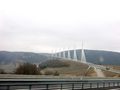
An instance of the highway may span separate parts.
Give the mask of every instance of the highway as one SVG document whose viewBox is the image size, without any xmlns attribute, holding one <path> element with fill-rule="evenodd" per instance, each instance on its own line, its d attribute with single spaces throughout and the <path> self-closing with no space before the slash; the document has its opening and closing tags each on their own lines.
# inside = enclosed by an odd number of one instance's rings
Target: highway
<svg viewBox="0 0 120 90">
<path fill-rule="evenodd" d="M 87 64 L 90 68 L 91 67 L 102 70 L 107 71 L 118 74 L 120 74 L 120 70 L 116 70 L 111 68 L 107 69 L 107 67 L 102 65 L 92 64 L 94 63 L 92 63 L 87 62 L 83 64 Z M 81 63 L 82 63 L 82 62 L 81 61 Z"/>
</svg>

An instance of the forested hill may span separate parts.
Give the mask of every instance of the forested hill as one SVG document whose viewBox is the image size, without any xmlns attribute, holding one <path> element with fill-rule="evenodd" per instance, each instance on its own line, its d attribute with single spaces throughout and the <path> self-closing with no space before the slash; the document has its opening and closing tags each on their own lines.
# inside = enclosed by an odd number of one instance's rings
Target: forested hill
<svg viewBox="0 0 120 90">
<path fill-rule="evenodd" d="M 45 53 L 40 53 L 24 52 L 12 52 L 4 51 L 0 51 L 0 64 L 6 64 L 20 62 L 26 62 L 35 63 L 39 63 L 44 61 L 49 60 L 51 59 L 49 55 Z M 116 52 L 105 51 L 93 50 L 85 50 L 85 53 L 87 61 L 92 63 L 101 64 L 109 64 L 116 65 L 120 65 L 120 53 Z M 77 50 L 77 55 L 80 60 L 81 50 Z M 69 51 L 71 52 L 71 57 L 73 57 L 73 50 Z M 66 50 L 66 54 L 67 56 L 67 52 Z"/>
</svg>

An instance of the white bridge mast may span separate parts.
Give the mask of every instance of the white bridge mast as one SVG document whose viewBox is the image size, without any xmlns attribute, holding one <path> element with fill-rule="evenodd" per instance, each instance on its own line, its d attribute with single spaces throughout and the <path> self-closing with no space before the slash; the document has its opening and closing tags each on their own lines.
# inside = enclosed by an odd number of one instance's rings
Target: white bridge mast
<svg viewBox="0 0 120 90">
<path fill-rule="evenodd" d="M 85 54 L 83 47 L 83 43 L 82 41 L 82 45 L 81 56 L 81 61 L 82 63 L 86 63 L 86 59 Z"/>
</svg>

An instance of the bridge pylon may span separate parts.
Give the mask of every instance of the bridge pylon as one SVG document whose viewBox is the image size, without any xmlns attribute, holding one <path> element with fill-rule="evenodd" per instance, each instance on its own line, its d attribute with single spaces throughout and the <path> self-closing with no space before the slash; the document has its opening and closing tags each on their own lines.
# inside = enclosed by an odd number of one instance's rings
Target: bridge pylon
<svg viewBox="0 0 120 90">
<path fill-rule="evenodd" d="M 63 51 L 63 53 L 62 57 L 65 59 L 66 58 L 65 51 Z"/>
<path fill-rule="evenodd" d="M 74 52 L 73 54 L 73 58 L 76 62 L 78 60 L 77 55 L 77 51 L 76 50 L 72 51 Z"/>
<path fill-rule="evenodd" d="M 67 54 L 67 58 L 70 59 L 71 59 L 70 49 L 69 51 L 68 49 Z"/>
<path fill-rule="evenodd" d="M 81 61 L 82 63 L 86 63 L 87 62 L 86 59 L 85 53 L 83 47 L 83 43 L 82 43 L 81 56 Z"/>
</svg>

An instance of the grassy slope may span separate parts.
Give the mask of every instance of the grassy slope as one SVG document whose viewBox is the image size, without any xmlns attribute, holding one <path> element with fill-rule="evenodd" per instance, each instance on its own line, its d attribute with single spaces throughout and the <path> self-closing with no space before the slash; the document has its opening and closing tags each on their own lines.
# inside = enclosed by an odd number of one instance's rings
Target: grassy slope
<svg viewBox="0 0 120 90">
<path fill-rule="evenodd" d="M 83 75 L 88 76 L 96 76 L 96 73 L 92 67 L 88 70 L 86 69 L 88 69 L 88 65 L 78 62 L 74 61 L 66 60 L 62 60 L 62 62 L 67 63 L 70 65 L 67 67 L 61 67 L 57 68 L 59 67 L 50 68 L 50 67 L 43 69 L 43 73 L 44 72 L 48 70 L 55 71 L 57 71 L 61 74 L 59 75 L 72 76 L 85 76 Z M 120 75 L 113 73 L 112 73 L 108 71 L 103 71 L 103 73 L 104 73 L 106 77 L 119 77 Z M 119 69 L 120 71 L 120 66 L 114 66 L 114 69 Z"/>
<path fill-rule="evenodd" d="M 61 61 L 69 64 L 69 66 L 67 67 L 61 67 L 57 68 L 59 67 L 55 68 L 52 68 L 48 67 L 50 68 L 46 68 L 42 71 L 44 72 L 48 70 L 54 71 L 58 71 L 61 75 L 74 76 L 80 76 L 89 75 L 94 72 L 92 69 L 92 68 L 88 71 L 87 72 L 88 66 L 88 65 L 78 62 L 74 61 L 67 60 L 69 61 L 65 60 L 63 61 Z"/>
</svg>

